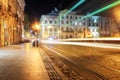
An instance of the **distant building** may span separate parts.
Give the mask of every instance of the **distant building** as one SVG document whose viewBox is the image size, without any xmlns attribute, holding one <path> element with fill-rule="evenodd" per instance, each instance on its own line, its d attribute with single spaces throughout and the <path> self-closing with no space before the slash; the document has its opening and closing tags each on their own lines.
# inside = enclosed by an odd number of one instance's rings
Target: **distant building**
<svg viewBox="0 0 120 80">
<path fill-rule="evenodd" d="M 66 15 L 67 10 L 62 10 L 64 11 L 56 11 L 58 12 L 53 11 L 49 14 L 45 15 L 42 15 L 40 20 L 42 28 L 41 31 L 42 38 L 47 39 L 51 38 L 58 39 L 76 38 L 88 38 L 92 37 L 90 38 L 103 37 L 114 37 L 114 35 L 117 31 L 117 26 L 113 19 L 109 18 L 102 17 L 98 16 L 85 17 L 85 15 L 80 15 L 75 12 L 70 12 L 70 13 Z"/>
</svg>

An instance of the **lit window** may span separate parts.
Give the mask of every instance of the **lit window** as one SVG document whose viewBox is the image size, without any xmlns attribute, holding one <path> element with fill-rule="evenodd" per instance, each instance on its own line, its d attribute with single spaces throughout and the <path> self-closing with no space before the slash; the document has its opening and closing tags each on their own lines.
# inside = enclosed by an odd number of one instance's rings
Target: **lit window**
<svg viewBox="0 0 120 80">
<path fill-rule="evenodd" d="M 94 19 L 94 23 L 97 23 L 97 19 Z"/>
<path fill-rule="evenodd" d="M 90 29 L 91 32 L 93 32 L 93 29 Z"/>
<path fill-rule="evenodd" d="M 81 21 L 80 24 L 79 22 L 80 26 L 82 25 Z"/>
<path fill-rule="evenodd" d="M 77 22 L 74 24 L 77 25 Z"/>
<path fill-rule="evenodd" d="M 95 30 L 94 28 L 94 32 L 97 32 L 96 28 Z"/>
</svg>

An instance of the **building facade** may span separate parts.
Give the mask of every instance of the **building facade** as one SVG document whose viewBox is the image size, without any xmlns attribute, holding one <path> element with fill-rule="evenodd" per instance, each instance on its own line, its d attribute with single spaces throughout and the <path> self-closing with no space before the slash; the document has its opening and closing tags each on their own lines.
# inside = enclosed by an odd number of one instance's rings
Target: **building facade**
<svg viewBox="0 0 120 80">
<path fill-rule="evenodd" d="M 22 38 L 17 37 L 20 36 L 21 36 L 21 29 L 23 25 L 22 22 L 23 24 L 23 17 L 25 16 L 18 16 L 20 15 L 18 14 L 23 15 L 24 12 L 23 12 L 25 4 L 26 3 L 22 0 L 0 0 L 0 7 L 1 5 L 0 11 L 1 9 L 0 14 L 0 45 L 1 47 L 6 45 L 15 44 L 19 43 L 21 39 Z M 20 21 L 19 19 L 20 17 Z M 21 4 L 23 5 L 20 5 Z M 21 13 L 18 13 L 19 12 Z"/>
<path fill-rule="evenodd" d="M 42 29 L 41 30 L 42 38 L 47 39 L 51 38 L 58 39 L 76 38 L 88 38 L 105 37 L 114 37 L 115 33 L 118 32 L 117 26 L 114 20 L 110 18 L 103 17 L 97 16 L 93 16 L 87 17 L 84 15 L 80 15 L 75 12 L 70 12 L 70 13 L 66 15 L 64 14 L 68 11 L 66 10 L 56 13 L 58 15 L 54 15 L 55 13 L 53 12 L 50 14 L 54 14 L 52 15 L 48 14 L 49 15 L 42 15 L 41 19 L 40 20 Z"/>
<path fill-rule="evenodd" d="M 17 34 L 16 38 L 17 36 L 16 43 L 20 43 L 22 40 L 24 33 L 24 10 L 25 4 L 24 0 L 17 0 L 17 25 L 16 32 L 17 30 Z M 18 38 L 18 36 L 19 36 L 19 37 Z"/>
</svg>

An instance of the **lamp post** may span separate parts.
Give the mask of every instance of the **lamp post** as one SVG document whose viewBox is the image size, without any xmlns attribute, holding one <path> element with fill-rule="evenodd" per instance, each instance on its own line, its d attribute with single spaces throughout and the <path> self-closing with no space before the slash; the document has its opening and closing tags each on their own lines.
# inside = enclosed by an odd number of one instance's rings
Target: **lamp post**
<svg viewBox="0 0 120 80">
<path fill-rule="evenodd" d="M 35 35 L 37 40 L 35 42 L 35 46 L 38 46 L 38 40 L 39 36 L 40 26 L 39 24 L 35 24 L 34 27 L 35 32 L 36 30 Z"/>
</svg>

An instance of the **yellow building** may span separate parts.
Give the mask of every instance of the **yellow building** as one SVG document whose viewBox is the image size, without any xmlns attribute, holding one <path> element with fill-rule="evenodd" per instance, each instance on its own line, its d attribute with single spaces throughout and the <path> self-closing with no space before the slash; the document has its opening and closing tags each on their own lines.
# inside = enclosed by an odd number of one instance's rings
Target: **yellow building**
<svg viewBox="0 0 120 80">
<path fill-rule="evenodd" d="M 23 11 L 24 13 L 24 8 L 25 4 L 24 0 L 0 0 L 0 7 L 1 5 L 0 14 L 0 47 L 7 45 L 20 43 L 21 42 L 23 25 L 24 16 Z"/>
</svg>

